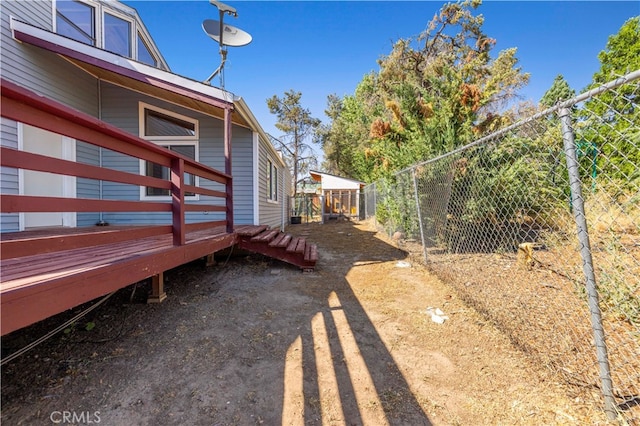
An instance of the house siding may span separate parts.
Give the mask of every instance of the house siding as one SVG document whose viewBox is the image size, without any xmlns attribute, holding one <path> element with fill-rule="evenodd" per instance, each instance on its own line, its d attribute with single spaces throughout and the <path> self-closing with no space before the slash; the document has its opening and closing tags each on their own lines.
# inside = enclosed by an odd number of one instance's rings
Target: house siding
<svg viewBox="0 0 640 426">
<path fill-rule="evenodd" d="M 24 1 L 20 0 L 6 0 L 0 9 L 1 30 L 0 34 L 1 52 L 0 63 L 3 78 L 49 98 L 109 123 L 138 136 L 138 102 L 143 102 L 198 119 L 200 127 L 199 159 L 202 163 L 219 170 L 224 170 L 223 121 L 135 92 L 99 80 L 54 53 L 14 40 L 11 33 L 10 24 L 11 17 L 49 31 L 53 29 L 53 2 L 49 0 Z M 239 224 L 252 224 L 258 220 L 254 216 L 256 197 L 254 185 L 252 130 L 234 125 L 232 129 L 232 166 L 234 201 L 234 223 Z M 78 198 L 97 198 L 127 200 L 140 200 L 140 187 L 129 185 L 78 178 L 75 183 Z M 153 224 L 170 222 L 170 215 L 166 213 L 77 213 L 77 226 L 89 226 L 101 219 L 114 224 Z M 104 149 L 102 153 L 102 166 L 138 174 L 140 166 L 138 159 Z M 99 148 L 79 140 L 76 144 L 76 161 L 99 166 L 101 158 Z M 1 170 L 3 193 L 18 192 L 18 171 L 5 168 Z M 2 122 L 2 144 L 17 147 L 18 141 L 16 123 Z M 220 220 L 224 218 L 224 213 L 188 212 L 186 222 Z M 19 230 L 19 214 L 2 214 L 0 223 L 2 231 Z M 223 204 L 224 200 L 201 196 L 199 200 L 190 202 Z M 223 186 L 212 182 L 202 186 L 224 191 Z M 269 223 L 280 223 L 274 212 L 273 217 L 268 219 Z"/>
<path fill-rule="evenodd" d="M 14 18 L 49 31 L 53 31 L 53 6 L 51 0 L 37 0 L 31 1 L 9 0 L 3 2 L 0 11 L 1 28 L 0 33 L 1 52 L 0 63 L 3 78 L 35 92 L 93 116 L 98 116 L 97 79 L 81 70 L 55 54 L 24 43 L 20 43 L 13 39 L 10 26 L 10 17 Z M 2 170 L 1 175 L 3 193 L 18 193 L 18 170 Z M 16 122 L 11 127 L 3 119 L 2 130 L 2 145 L 18 149 L 18 139 Z M 83 179 L 77 179 L 77 197 L 97 198 L 98 183 Z M 19 214 L 2 214 L 0 228 L 3 232 L 19 230 Z M 78 161 L 96 164 L 97 156 L 87 145 L 79 142 L 76 155 Z M 78 227 L 96 223 L 97 214 L 77 214 Z"/>
<path fill-rule="evenodd" d="M 53 29 L 52 5 L 51 1 L 38 0 L 34 1 L 10 0 L 4 1 L 0 9 L 1 29 L 0 37 L 2 46 L 1 65 L 3 78 L 84 112 L 93 116 L 97 116 L 97 84 L 95 78 L 56 55 L 33 46 L 18 42 L 12 38 L 10 23 L 10 16 L 17 19 L 49 31 Z"/>
<path fill-rule="evenodd" d="M 257 197 L 259 205 L 259 223 L 273 227 L 279 227 L 282 225 L 283 207 L 283 202 L 286 203 L 286 197 L 283 192 L 285 178 L 284 169 L 277 158 L 271 153 L 264 141 L 260 140 L 258 144 L 259 155 L 258 158 L 258 189 L 259 193 Z M 275 202 L 268 200 L 267 187 L 267 169 L 269 159 L 277 166 L 278 172 L 278 200 Z"/>
<path fill-rule="evenodd" d="M 99 148 L 93 145 L 80 141 L 76 142 L 76 161 L 80 163 L 96 166 L 100 166 L 99 152 Z M 80 178 L 76 178 L 76 193 L 78 198 L 100 199 L 100 182 L 94 179 Z M 77 226 L 94 226 L 100 219 L 100 213 L 85 213 L 81 212 L 77 214 Z"/>
<path fill-rule="evenodd" d="M 4 147 L 18 149 L 18 136 L 17 125 L 16 121 L 0 118 L 0 144 Z M 19 194 L 18 170 L 14 168 L 4 167 L 0 167 L 0 193 L 5 194 Z M 13 232 L 19 230 L 19 215 L 16 213 L 2 213 L 0 216 L 0 230 L 3 232 Z"/>
<path fill-rule="evenodd" d="M 102 101 L 102 120 L 116 126 L 134 135 L 139 136 L 139 101 L 144 103 L 178 113 L 198 120 L 200 136 L 199 141 L 199 162 L 215 169 L 224 171 L 224 154 L 223 121 L 142 94 L 136 93 L 108 83 L 103 83 L 101 87 Z M 232 126 L 232 166 L 234 201 L 234 220 L 236 224 L 251 224 L 253 220 L 252 159 L 251 131 L 238 126 Z M 169 213 L 142 213 L 104 213 L 104 220 L 114 224 L 157 224 L 170 222 L 171 218 Z M 103 150 L 103 167 L 139 174 L 140 164 L 138 159 L 108 150 Z M 103 182 L 103 195 L 104 199 L 140 200 L 140 187 L 109 182 Z M 224 219 L 224 213 L 188 212 L 186 217 L 187 223 L 194 222 L 220 220 Z M 200 195 L 200 200 L 188 201 L 192 203 L 224 205 L 224 200 Z M 223 186 L 214 182 L 201 183 L 203 187 L 219 190 L 224 190 Z"/>
</svg>

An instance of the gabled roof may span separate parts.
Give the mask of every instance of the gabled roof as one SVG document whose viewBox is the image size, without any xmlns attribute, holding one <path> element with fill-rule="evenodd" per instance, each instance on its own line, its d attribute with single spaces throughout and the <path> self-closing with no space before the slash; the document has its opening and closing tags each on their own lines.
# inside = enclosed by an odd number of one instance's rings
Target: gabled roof
<svg viewBox="0 0 640 426">
<path fill-rule="evenodd" d="M 228 109 L 237 112 L 231 115 L 232 123 L 249 128 L 258 133 L 276 159 L 281 162 L 281 167 L 286 165 L 244 100 L 225 90 L 164 70 L 88 45 L 12 18 L 10 25 L 15 39 L 41 48 L 59 55 L 88 73 L 107 82 L 158 98 L 224 120 L 224 110 Z"/>
<path fill-rule="evenodd" d="M 234 111 L 235 96 L 231 93 L 185 77 L 97 48 L 11 18 L 10 25 L 15 39 L 58 54 L 91 75 L 114 84 L 180 105 L 186 108 L 201 112 L 222 119 L 226 109 Z M 248 117 L 238 114 L 232 114 L 232 123 L 250 128 Z"/>
</svg>

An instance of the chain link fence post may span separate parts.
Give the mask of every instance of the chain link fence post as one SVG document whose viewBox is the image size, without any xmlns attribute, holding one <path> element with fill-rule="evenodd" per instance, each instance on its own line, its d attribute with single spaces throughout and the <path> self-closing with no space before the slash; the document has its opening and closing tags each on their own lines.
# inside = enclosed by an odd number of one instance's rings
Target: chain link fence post
<svg viewBox="0 0 640 426">
<path fill-rule="evenodd" d="M 559 115 L 562 125 L 562 135 L 571 191 L 571 203 L 577 230 L 577 234 L 580 245 L 580 253 L 582 260 L 587 293 L 598 363 L 600 372 L 601 389 L 604 399 L 605 411 L 609 420 L 614 420 L 617 416 L 609 363 L 602 320 L 591 252 L 591 248 L 581 188 L 581 182 L 579 174 L 579 166 L 570 114 L 570 109 L 565 107 L 559 110 Z"/>
<path fill-rule="evenodd" d="M 417 215 L 419 224 L 421 241 L 423 250 L 424 259 L 425 265 L 428 261 L 427 246 L 425 239 L 423 223 L 420 203 L 418 187 L 416 175 L 416 168 L 412 168 L 411 171 L 414 189 L 415 198 Z"/>
</svg>

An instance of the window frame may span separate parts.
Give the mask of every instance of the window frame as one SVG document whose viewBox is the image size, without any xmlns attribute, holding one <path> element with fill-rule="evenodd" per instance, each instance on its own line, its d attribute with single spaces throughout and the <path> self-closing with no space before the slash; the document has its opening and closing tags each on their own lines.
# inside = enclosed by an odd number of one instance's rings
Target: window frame
<svg viewBox="0 0 640 426">
<path fill-rule="evenodd" d="M 92 2 L 83 0 L 65 0 L 65 1 L 78 3 L 86 6 L 92 10 L 91 24 L 93 28 L 92 38 L 93 43 L 87 43 L 70 36 L 58 33 L 58 17 L 60 12 L 58 10 L 58 0 L 57 0 L 52 3 L 53 13 L 52 26 L 55 33 L 87 45 L 95 47 L 100 47 L 99 44 L 101 29 L 98 23 L 98 16 L 101 15 L 101 6 Z M 65 18 L 69 18 L 65 16 Z"/>
<path fill-rule="evenodd" d="M 132 59 L 137 60 L 137 39 L 135 38 L 137 25 L 134 19 L 132 19 L 123 14 L 117 12 L 116 10 L 101 8 L 100 17 L 102 31 L 101 32 L 101 49 L 106 51 L 112 53 Z M 129 49 L 130 55 L 123 55 L 117 52 L 114 52 L 106 48 L 107 41 L 106 20 L 106 15 L 119 19 L 128 23 L 129 25 Z"/>
<path fill-rule="evenodd" d="M 267 202 L 278 204 L 279 203 L 278 190 L 278 168 L 275 163 L 271 158 L 267 158 L 267 165 L 266 194 L 266 198 Z"/>
<path fill-rule="evenodd" d="M 131 54 L 125 57 L 159 69 L 168 70 L 168 67 L 155 46 L 143 23 L 139 21 L 139 16 L 132 16 L 116 7 L 93 0 L 63 0 L 65 1 L 72 1 L 83 4 L 89 7 L 93 10 L 92 24 L 94 28 L 93 44 L 86 44 L 106 51 L 111 53 L 118 54 L 107 50 L 105 47 L 106 43 L 105 18 L 105 13 L 130 23 L 130 48 Z M 154 60 L 156 64 L 150 64 L 145 61 L 140 61 L 138 54 L 138 38 L 145 45 L 148 52 Z M 53 32 L 62 36 L 78 41 L 74 38 L 67 36 L 58 33 L 57 23 L 58 15 L 58 4 L 61 0 L 52 0 L 52 24 Z"/>
<path fill-rule="evenodd" d="M 139 102 L 139 137 L 160 146 L 167 148 L 170 146 L 194 146 L 195 161 L 199 162 L 199 122 L 197 119 L 190 117 L 143 102 Z M 194 136 L 150 136 L 145 133 L 146 128 L 145 123 L 147 109 L 152 111 L 190 123 L 194 125 Z M 140 200 L 147 200 L 160 201 L 171 200 L 171 195 L 147 195 L 147 186 L 140 186 Z M 139 159 L 139 174 L 146 177 L 146 160 Z M 193 195 L 186 195 L 184 199 L 191 200 L 200 200 L 198 193 Z M 195 175 L 195 185 L 199 186 L 199 177 Z"/>
<path fill-rule="evenodd" d="M 158 68 L 159 61 L 153 52 L 153 49 L 148 45 L 150 44 L 140 29 L 139 28 L 136 32 L 135 46 L 136 54 L 137 61 L 146 64 L 155 68 Z M 140 54 L 139 43 L 142 43 L 145 48 L 146 52 L 153 58 L 154 63 L 150 64 L 147 62 L 140 59 Z"/>
</svg>

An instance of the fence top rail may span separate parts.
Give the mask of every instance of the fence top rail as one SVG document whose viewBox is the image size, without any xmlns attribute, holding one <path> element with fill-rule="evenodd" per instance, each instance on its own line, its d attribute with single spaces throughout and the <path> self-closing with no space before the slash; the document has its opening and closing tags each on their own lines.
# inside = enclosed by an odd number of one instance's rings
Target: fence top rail
<svg viewBox="0 0 640 426">
<path fill-rule="evenodd" d="M 182 159 L 191 171 L 197 171 L 210 179 L 213 175 L 223 181 L 231 180 L 231 176 L 218 170 L 214 169 L 176 152 L 147 141 L 89 115 L 76 110 L 58 102 L 47 98 L 7 80 L 0 78 L 1 95 L 3 99 L 10 99 L 17 102 L 55 116 L 59 119 L 74 123 L 91 130 L 116 139 L 159 156 L 166 158 L 170 161 L 176 159 Z M 2 108 L 0 112 L 1 116 L 14 119 L 18 118 L 6 108 Z M 42 124 L 35 122 L 28 122 L 28 117 L 21 116 L 17 121 L 23 121 L 27 124 L 42 128 Z M 103 143 L 98 140 L 86 140 L 83 141 L 103 148 Z M 65 135 L 72 137 L 74 135 Z"/>
<path fill-rule="evenodd" d="M 537 120 L 542 117 L 549 115 L 565 108 L 569 108 L 577 104 L 600 94 L 606 91 L 611 90 L 630 82 L 640 78 L 640 70 L 637 70 L 602 85 L 568 100 L 564 101 L 524 119 L 472 142 L 441 155 L 432 158 L 412 165 L 401 170 L 394 174 L 397 175 L 404 173 L 416 167 L 427 165 L 445 158 L 459 153 L 497 138 L 505 134 L 530 122 Z"/>
</svg>

